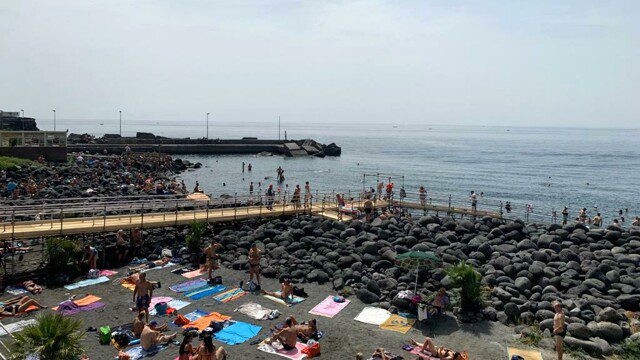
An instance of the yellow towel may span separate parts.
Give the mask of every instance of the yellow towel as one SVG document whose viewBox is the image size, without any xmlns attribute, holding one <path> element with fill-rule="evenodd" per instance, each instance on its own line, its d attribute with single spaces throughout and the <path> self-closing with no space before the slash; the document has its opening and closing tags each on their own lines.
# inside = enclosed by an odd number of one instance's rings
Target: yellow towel
<svg viewBox="0 0 640 360">
<path fill-rule="evenodd" d="M 410 319 L 397 315 L 393 315 L 380 325 L 381 329 L 399 332 L 405 334 L 409 331 L 416 321 L 416 319 Z"/>
<path fill-rule="evenodd" d="M 534 350 L 527 350 L 509 347 L 508 350 L 508 359 L 510 360 L 511 359 L 513 355 L 518 355 L 522 357 L 526 360 L 543 360 L 542 356 L 540 351 Z"/>
</svg>

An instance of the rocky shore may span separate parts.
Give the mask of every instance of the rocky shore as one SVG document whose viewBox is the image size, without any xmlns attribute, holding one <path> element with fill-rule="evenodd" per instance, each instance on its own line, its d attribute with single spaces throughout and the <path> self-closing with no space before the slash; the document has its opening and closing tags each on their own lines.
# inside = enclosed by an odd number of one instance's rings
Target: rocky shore
<svg viewBox="0 0 640 360">
<path fill-rule="evenodd" d="M 174 159 L 167 155 L 134 153 L 129 155 L 117 156 L 88 156 L 81 154 L 74 154 L 74 160 L 63 164 L 53 163 L 47 163 L 13 167 L 2 171 L 2 184 L 0 190 L 0 197 L 9 200 L 74 198 L 81 197 L 89 198 L 101 196 L 144 195 L 157 194 L 160 186 L 162 191 L 183 193 L 181 188 L 176 191 L 176 187 L 169 179 L 190 168 L 198 168 L 201 164 L 195 164 L 179 159 Z"/>
<path fill-rule="evenodd" d="M 418 292 L 426 297 L 442 286 L 452 288 L 452 282 L 443 269 L 462 260 L 473 265 L 481 275 L 488 294 L 482 314 L 478 318 L 468 317 L 464 321 L 490 320 L 517 326 L 516 331 L 523 330 L 523 324 L 536 326 L 549 335 L 553 319 L 552 303 L 558 299 L 564 304 L 568 326 L 567 344 L 581 348 L 593 356 L 610 355 L 628 336 L 638 340 L 638 334 L 632 335 L 630 320 L 624 311 L 640 311 L 640 228 L 623 229 L 615 228 L 591 230 L 581 225 L 526 225 L 520 221 L 506 223 L 496 219 L 487 218 L 474 221 L 428 216 L 411 220 L 404 218 L 376 219 L 370 224 L 356 220 L 348 223 L 335 222 L 316 217 L 303 216 L 296 218 L 285 218 L 263 222 L 247 222 L 216 230 L 204 239 L 219 241 L 223 246 L 221 253 L 223 265 L 236 270 L 247 270 L 247 251 L 253 242 L 262 243 L 265 249 L 262 267 L 264 276 L 272 278 L 287 275 L 299 283 L 331 283 L 335 289 L 350 286 L 361 301 L 395 311 L 404 311 L 408 306 L 407 300 L 396 297 L 400 291 L 413 288 L 416 274 L 395 265 L 395 255 L 409 251 L 432 251 L 442 258 L 445 266 L 430 271 L 421 270 L 418 275 Z M 168 247 L 188 258 L 183 243 L 189 228 L 149 229 L 146 238 L 148 250 Z"/>
</svg>

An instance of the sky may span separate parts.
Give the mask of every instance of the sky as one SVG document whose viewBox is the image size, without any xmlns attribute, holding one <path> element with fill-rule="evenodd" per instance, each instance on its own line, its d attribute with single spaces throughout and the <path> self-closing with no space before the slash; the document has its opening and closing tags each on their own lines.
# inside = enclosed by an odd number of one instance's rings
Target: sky
<svg viewBox="0 0 640 360">
<path fill-rule="evenodd" d="M 418 123 L 431 124 L 639 128 L 640 116 L 640 1 L 410 1 L 345 1 L 79 0 L 0 0 L 0 109 L 7 111 L 25 109 L 25 115 L 47 121 L 55 108 L 58 119 L 78 119 L 90 123 L 117 118 L 120 109 L 127 120 L 174 122 L 202 119 L 208 111 L 217 121 L 244 122 L 274 119 L 279 115 L 288 121 L 338 123 Z"/>
</svg>

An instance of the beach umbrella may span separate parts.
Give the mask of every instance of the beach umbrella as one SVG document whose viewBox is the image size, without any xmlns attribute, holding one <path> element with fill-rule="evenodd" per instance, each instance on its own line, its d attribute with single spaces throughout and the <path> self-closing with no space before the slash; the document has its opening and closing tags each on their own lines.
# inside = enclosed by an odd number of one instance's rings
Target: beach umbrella
<svg viewBox="0 0 640 360">
<path fill-rule="evenodd" d="M 431 252 L 415 251 L 412 251 L 397 255 L 395 261 L 397 265 L 406 269 L 416 269 L 416 278 L 415 282 L 414 293 L 417 293 L 418 271 L 420 269 L 430 269 L 441 266 L 443 260 L 435 254 Z"/>
</svg>

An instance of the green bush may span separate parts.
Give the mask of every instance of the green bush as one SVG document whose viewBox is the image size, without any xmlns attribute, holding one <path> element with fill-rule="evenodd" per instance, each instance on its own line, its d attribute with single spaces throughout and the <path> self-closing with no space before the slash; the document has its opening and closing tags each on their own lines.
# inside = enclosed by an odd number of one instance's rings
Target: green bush
<svg viewBox="0 0 640 360">
<path fill-rule="evenodd" d="M 202 252 L 202 237 L 206 229 L 207 224 L 204 222 L 192 222 L 190 226 L 190 230 L 189 234 L 185 236 L 185 241 L 187 249 L 193 254 L 196 254 Z"/>
<path fill-rule="evenodd" d="M 15 341 L 12 346 L 11 358 L 16 360 L 28 358 L 31 355 L 35 355 L 42 360 L 78 360 L 84 352 L 81 345 L 85 333 L 80 331 L 82 324 L 80 320 L 53 313 L 47 313 L 38 317 L 36 323 L 15 334 Z"/>
<path fill-rule="evenodd" d="M 51 238 L 46 241 L 45 250 L 46 267 L 50 275 L 62 274 L 63 273 L 72 276 L 78 272 L 77 259 L 81 251 L 81 247 L 76 242 L 63 238 Z"/>
<path fill-rule="evenodd" d="M 640 342 L 627 339 L 623 344 L 622 342 L 622 347 L 621 358 L 626 360 L 627 359 L 631 360 L 632 359 L 640 359 Z"/>
<path fill-rule="evenodd" d="M 460 288 L 460 306 L 462 312 L 473 312 L 482 308 L 482 298 L 481 275 L 470 265 L 460 262 L 460 263 L 448 269 L 446 273 L 451 277 L 454 282 L 454 286 Z"/>
<path fill-rule="evenodd" d="M 16 166 L 33 165 L 38 165 L 38 163 L 31 160 L 20 158 L 1 156 L 0 157 L 0 170 L 8 169 Z"/>
</svg>

